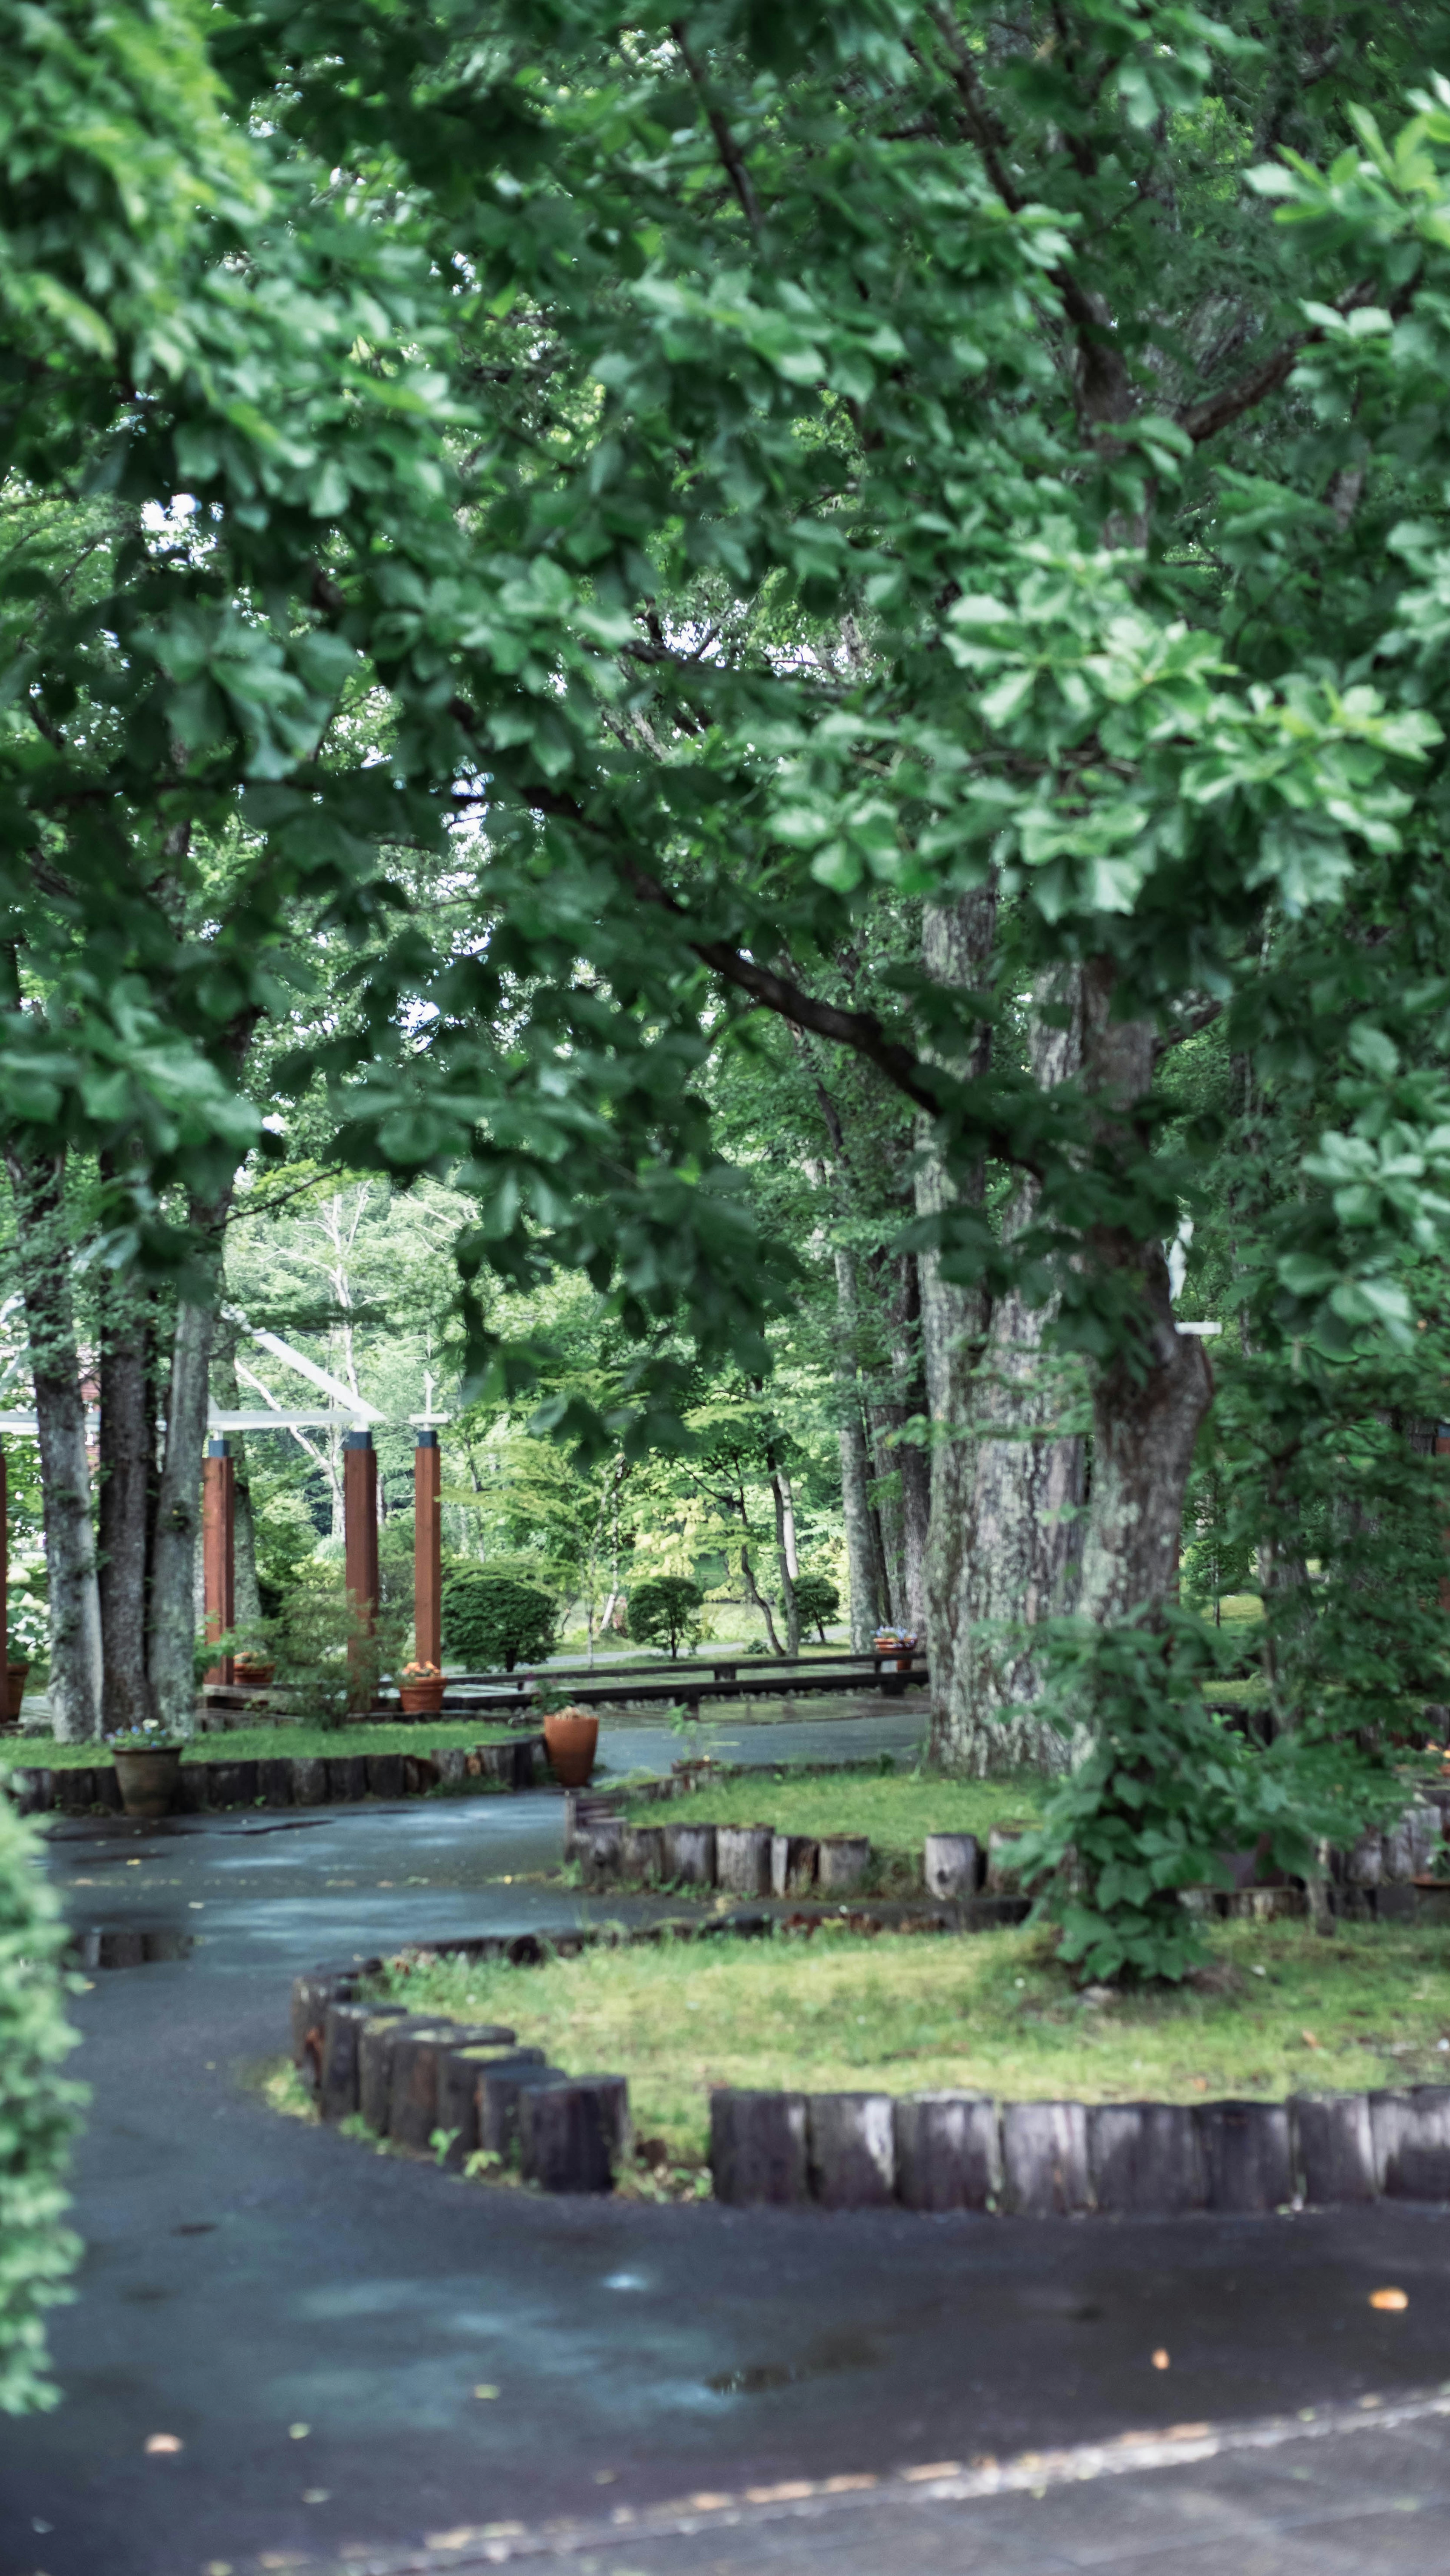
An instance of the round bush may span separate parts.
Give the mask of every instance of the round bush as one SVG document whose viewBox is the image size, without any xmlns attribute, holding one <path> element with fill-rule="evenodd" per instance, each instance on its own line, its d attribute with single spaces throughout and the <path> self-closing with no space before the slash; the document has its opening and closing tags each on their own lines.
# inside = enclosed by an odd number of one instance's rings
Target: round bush
<svg viewBox="0 0 1450 2576">
<path fill-rule="evenodd" d="M 840 1595 L 837 1587 L 826 1575 L 804 1574 L 797 1578 L 794 1588 L 802 1628 L 816 1627 L 822 1644 L 826 1643 L 824 1632 L 826 1624 L 837 1619 L 840 1607 Z"/>
<path fill-rule="evenodd" d="M 478 1568 L 455 1575 L 442 1589 L 443 1632 L 449 1653 L 470 1670 L 514 1669 L 518 1661 L 537 1662 L 549 1656 L 555 1640 L 558 1603 L 541 1588 L 513 1575 Z"/>
<path fill-rule="evenodd" d="M 54 1894 L 43 1876 L 39 1838 L 0 1797 L 0 2412 L 13 2415 L 54 2406 L 60 2394 L 48 2376 L 43 2314 L 45 2307 L 72 2295 L 65 2283 L 81 2254 L 80 2240 L 62 2224 L 67 2202 L 63 2178 L 69 2143 L 86 2088 L 63 2078 L 58 2068 L 76 2039 L 62 2015 L 63 1978 L 58 1959 L 64 1932 Z"/>
<path fill-rule="evenodd" d="M 662 1576 L 633 1585 L 628 1596 L 631 1633 L 639 1642 L 666 1646 L 671 1656 L 677 1655 L 681 1642 L 692 1642 L 699 1636 L 704 1593 L 691 1579 L 678 1576 Z"/>
</svg>

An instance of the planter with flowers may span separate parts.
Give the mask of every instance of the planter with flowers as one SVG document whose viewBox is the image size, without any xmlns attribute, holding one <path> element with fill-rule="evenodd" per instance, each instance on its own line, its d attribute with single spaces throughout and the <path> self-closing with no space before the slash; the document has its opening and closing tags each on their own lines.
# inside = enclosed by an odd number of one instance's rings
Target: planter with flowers
<svg viewBox="0 0 1450 2576">
<path fill-rule="evenodd" d="M 909 1672 L 918 1641 L 916 1633 L 883 1626 L 876 1631 L 873 1640 L 874 1652 L 884 1657 L 894 1653 L 898 1671 Z"/>
<path fill-rule="evenodd" d="M 398 1678 L 400 1702 L 403 1714 L 411 1716 L 437 1713 L 441 1710 L 444 1687 L 444 1679 L 440 1667 L 428 1660 L 409 1662 L 402 1668 Z"/>
<path fill-rule="evenodd" d="M 572 1705 L 561 1687 L 542 1682 L 536 1684 L 532 1708 L 541 1716 L 545 1748 L 556 1782 L 566 1790 L 587 1787 L 594 1769 L 597 1753 L 599 1722 L 597 1713 Z"/>
<path fill-rule="evenodd" d="M 254 1651 L 240 1650 L 232 1657 L 234 1683 L 254 1687 L 264 1688 L 270 1686 L 275 1673 L 275 1661 Z"/>
<path fill-rule="evenodd" d="M 106 1738 L 112 1752 L 124 1812 L 128 1815 L 153 1820 L 171 1813 L 177 1801 L 183 1745 L 154 1720 L 116 1731 Z"/>
</svg>

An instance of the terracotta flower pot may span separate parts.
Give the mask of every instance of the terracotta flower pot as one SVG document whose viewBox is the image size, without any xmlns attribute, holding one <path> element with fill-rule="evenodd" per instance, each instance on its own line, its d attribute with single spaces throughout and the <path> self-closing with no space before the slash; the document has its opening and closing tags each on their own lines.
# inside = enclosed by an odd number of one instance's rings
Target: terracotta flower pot
<svg viewBox="0 0 1450 2576">
<path fill-rule="evenodd" d="M 181 1752 L 179 1746 L 142 1751 L 116 1750 L 113 1757 L 125 1814 L 145 1818 L 158 1818 L 171 1813 L 178 1793 Z"/>
<path fill-rule="evenodd" d="M 409 1716 L 438 1713 L 442 1706 L 444 1683 L 441 1677 L 436 1679 L 399 1684 L 399 1694 L 402 1713 Z"/>
<path fill-rule="evenodd" d="M 29 1661 L 7 1663 L 7 1719 L 16 1722 L 22 1714 L 23 1693 L 30 1668 Z"/>
<path fill-rule="evenodd" d="M 241 1656 L 233 1658 L 233 1677 L 237 1683 L 259 1687 L 265 1687 L 271 1684 L 275 1671 L 275 1662 L 263 1659 Z"/>
<path fill-rule="evenodd" d="M 580 1709 L 567 1709 L 547 1714 L 542 1721 L 547 1755 L 557 1783 L 563 1788 L 581 1788 L 587 1786 L 593 1772 L 597 1751 L 599 1721 L 596 1714 Z"/>
</svg>

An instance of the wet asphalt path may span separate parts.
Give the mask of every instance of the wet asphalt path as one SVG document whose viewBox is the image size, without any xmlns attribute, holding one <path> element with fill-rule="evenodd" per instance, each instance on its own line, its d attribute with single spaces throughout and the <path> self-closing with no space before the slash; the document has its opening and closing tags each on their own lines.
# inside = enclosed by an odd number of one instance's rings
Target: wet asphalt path
<svg viewBox="0 0 1450 2576">
<path fill-rule="evenodd" d="M 608 2515 L 644 2515 L 571 2561 L 602 2576 L 735 2576 L 735 2570 L 913 2571 L 1133 2566 L 1158 2576 L 1352 2567 L 1406 2576 L 1450 2559 L 1450 2490 L 1440 2423 L 1307 2449 L 1308 2468 L 1244 2456 L 1148 2478 L 959 2505 L 894 2488 L 846 2513 L 654 2530 L 654 2511 L 678 2499 L 904 2470 L 1207 2420 L 1218 2425 L 1450 2380 L 1450 2229 L 1444 2213 L 1405 2208 L 1299 2219 L 1067 2225 L 560 2202 L 483 2189 L 269 2112 L 254 2086 L 286 2045 L 287 1979 L 315 1959 L 432 1935 L 584 1918 L 590 1901 L 527 1883 L 558 1858 L 559 1798 L 530 1797 L 193 1820 L 165 1829 L 66 1823 L 51 1848 L 73 1921 L 192 1930 L 198 1945 L 184 1962 L 97 1974 L 75 2008 L 94 2105 L 77 2157 L 77 2218 L 88 2244 L 78 2303 L 52 2320 L 63 2407 L 0 2432 L 0 2569 L 4 2576 L 248 2576 L 260 2568 L 484 2565 L 566 2517 L 608 2533 Z M 665 1764 L 678 1748 L 664 1732 L 619 1727 L 607 1738 L 612 1762 Z M 1410 2292 L 1404 2314 L 1372 2313 L 1367 2293 L 1387 2281 Z M 749 1730 L 766 1759 L 817 1727 Z M 157 2432 L 182 2448 L 149 2456 Z"/>
</svg>

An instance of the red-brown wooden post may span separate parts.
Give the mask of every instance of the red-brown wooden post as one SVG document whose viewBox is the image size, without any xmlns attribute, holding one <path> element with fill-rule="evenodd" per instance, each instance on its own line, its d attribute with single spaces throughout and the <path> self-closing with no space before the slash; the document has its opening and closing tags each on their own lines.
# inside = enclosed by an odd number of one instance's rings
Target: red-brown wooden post
<svg viewBox="0 0 1450 2576">
<path fill-rule="evenodd" d="M 234 1554 L 235 1506 L 235 1464 L 225 1438 L 210 1439 L 203 1463 L 203 1564 L 205 1635 L 209 1642 L 229 1633 L 235 1625 Z M 230 1685 L 235 1679 L 233 1660 L 229 1654 L 208 1669 L 204 1677 L 209 1684 Z"/>
<path fill-rule="evenodd" d="M 425 1428 L 418 1431 L 415 1458 L 415 1654 L 419 1663 L 432 1663 L 441 1670 L 441 1456 L 437 1431 Z"/>
<path fill-rule="evenodd" d="M 1438 1423 L 1432 1452 L 1437 1456 L 1450 1454 L 1450 1424 Z M 1442 1576 L 1439 1585 L 1439 1602 L 1442 1609 L 1450 1610 L 1450 1576 Z M 1450 1544 L 1450 1527 L 1442 1534 Z"/>
<path fill-rule="evenodd" d="M 370 1430 L 352 1430 L 343 1435 L 345 1582 L 348 1599 L 367 1628 L 371 1630 L 378 1610 L 379 1588 L 377 1509 L 377 1461 Z M 373 1696 L 371 1678 L 358 1673 L 355 1704 L 365 1706 Z M 362 1660 L 354 1654 L 355 1667 Z"/>
</svg>

